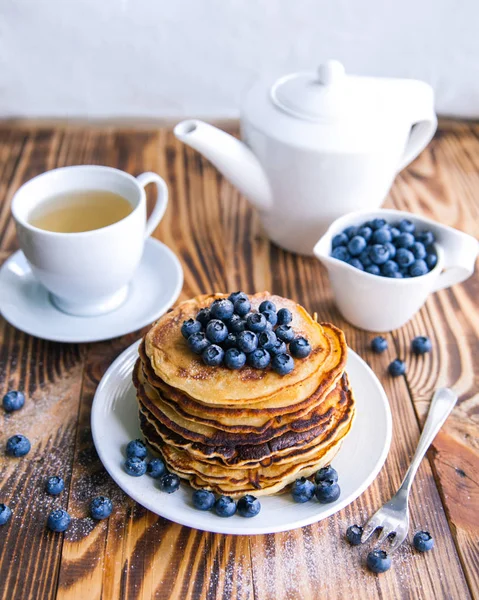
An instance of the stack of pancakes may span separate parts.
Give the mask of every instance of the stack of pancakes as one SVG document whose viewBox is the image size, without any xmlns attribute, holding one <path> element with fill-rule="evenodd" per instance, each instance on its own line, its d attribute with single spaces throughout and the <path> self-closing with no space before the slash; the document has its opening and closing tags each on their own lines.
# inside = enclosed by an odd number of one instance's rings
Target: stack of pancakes
<svg viewBox="0 0 479 600">
<path fill-rule="evenodd" d="M 292 326 L 296 334 L 307 338 L 312 348 L 311 354 L 305 359 L 295 359 L 295 368 L 289 375 L 281 376 L 269 369 L 261 370 L 247 366 L 237 371 L 204 365 L 200 357 L 192 353 L 180 332 L 183 321 L 194 317 L 201 308 L 209 306 L 215 299 L 228 297 L 223 294 L 199 296 L 181 304 L 161 318 L 150 330 L 142 341 L 133 377 L 139 405 L 141 427 L 148 444 L 162 455 L 170 471 L 189 481 L 194 488 L 203 488 L 234 497 L 252 493 L 257 496 L 276 493 L 301 476 L 308 477 L 331 461 L 351 427 L 355 409 L 354 399 L 345 371 L 347 348 L 342 331 L 329 324 L 319 324 L 300 306 L 290 300 L 264 292 L 250 297 L 252 308 L 257 310 L 262 300 L 271 300 L 278 308 L 288 308 L 293 315 Z"/>
</svg>

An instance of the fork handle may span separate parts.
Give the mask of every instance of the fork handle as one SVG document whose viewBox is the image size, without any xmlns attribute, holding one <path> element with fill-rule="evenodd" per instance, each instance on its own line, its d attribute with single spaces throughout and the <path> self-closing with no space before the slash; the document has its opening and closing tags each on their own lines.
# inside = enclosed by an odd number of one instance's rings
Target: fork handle
<svg viewBox="0 0 479 600">
<path fill-rule="evenodd" d="M 404 478 L 399 491 L 408 493 L 418 468 L 426 452 L 443 424 L 457 402 L 457 395 L 450 388 L 440 388 L 435 393 L 432 399 L 426 421 L 415 453 L 410 466 Z"/>
</svg>

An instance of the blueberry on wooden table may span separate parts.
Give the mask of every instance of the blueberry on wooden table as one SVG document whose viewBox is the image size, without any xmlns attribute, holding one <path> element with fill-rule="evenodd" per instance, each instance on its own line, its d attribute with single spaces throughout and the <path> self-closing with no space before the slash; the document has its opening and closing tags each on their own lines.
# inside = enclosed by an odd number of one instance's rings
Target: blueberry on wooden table
<svg viewBox="0 0 479 600">
<path fill-rule="evenodd" d="M 413 540 L 413 544 L 416 549 L 421 552 L 426 552 L 431 550 L 434 546 L 434 540 L 429 532 L 425 531 L 418 531 L 414 536 Z"/>
<path fill-rule="evenodd" d="M 215 495 L 209 490 L 200 489 L 194 491 L 192 497 L 193 506 L 198 510 L 207 511 L 213 508 L 215 501 Z"/>
<path fill-rule="evenodd" d="M 418 355 L 427 353 L 432 350 L 432 344 L 429 338 L 425 336 L 416 336 L 412 341 L 411 346 L 413 353 L 418 354 Z"/>
<path fill-rule="evenodd" d="M 24 406 L 25 398 L 24 394 L 20 391 L 13 390 L 8 392 L 4 395 L 2 403 L 3 403 L 3 407 L 6 412 L 12 412 L 20 409 Z"/>
<path fill-rule="evenodd" d="M 230 497 L 226 496 L 220 496 L 215 502 L 214 506 L 214 510 L 217 515 L 225 518 L 233 516 L 236 512 L 237 508 L 236 502 Z"/>
<path fill-rule="evenodd" d="M 315 493 L 317 499 L 321 504 L 325 504 L 335 502 L 340 496 L 340 488 L 337 482 L 331 479 L 327 480 L 322 480 L 317 483 Z"/>
<path fill-rule="evenodd" d="M 47 493 L 55 496 L 61 494 L 64 490 L 65 485 L 62 477 L 58 476 L 52 476 L 47 479 L 45 487 Z"/>
<path fill-rule="evenodd" d="M 331 466 L 321 467 L 315 474 L 315 479 L 316 483 L 322 481 L 331 480 L 334 482 L 338 482 L 338 474 L 336 470 Z"/>
<path fill-rule="evenodd" d="M 0 503 L 0 526 L 6 524 L 10 519 L 12 515 L 12 511 L 8 506 L 3 503 Z"/>
<path fill-rule="evenodd" d="M 71 518 L 69 514 L 65 510 L 61 509 L 57 509 L 52 511 L 48 517 L 47 521 L 47 525 L 49 529 L 55 532 L 63 532 L 67 530 L 71 522 Z"/>
<path fill-rule="evenodd" d="M 161 476 L 159 480 L 159 486 L 160 490 L 169 494 L 175 492 L 179 489 L 180 485 L 180 480 L 179 476 L 173 473 L 168 472 Z"/>
<path fill-rule="evenodd" d="M 305 477 L 301 477 L 294 482 L 291 488 L 291 494 L 295 502 L 299 503 L 303 503 L 307 502 L 313 498 L 315 491 L 315 484 Z"/>
<path fill-rule="evenodd" d="M 259 514 L 261 507 L 260 501 L 252 495 L 245 495 L 238 500 L 237 507 L 237 511 L 240 516 L 248 518 L 251 518 Z"/>
<path fill-rule="evenodd" d="M 127 474 L 131 476 L 137 477 L 141 476 L 145 474 L 147 469 L 146 461 L 136 456 L 127 458 L 124 464 L 124 469 Z"/>
<path fill-rule="evenodd" d="M 395 359 L 388 367 L 388 371 L 391 376 L 396 377 L 403 375 L 406 373 L 406 363 L 403 361 L 399 359 Z"/>
<path fill-rule="evenodd" d="M 379 354 L 387 350 L 388 346 L 387 340 L 382 336 L 376 336 L 371 342 L 371 347 L 372 351 Z"/>
<path fill-rule="evenodd" d="M 109 517 L 112 512 L 113 508 L 112 501 L 108 497 L 102 496 L 98 496 L 91 501 L 90 506 L 90 514 L 93 519 L 97 520 L 101 520 Z"/>
<path fill-rule="evenodd" d="M 126 454 L 128 458 L 136 457 L 140 459 L 144 459 L 147 454 L 147 449 L 145 444 L 141 439 L 136 439 L 129 442 L 126 448 Z"/>
<path fill-rule="evenodd" d="M 379 549 L 375 549 L 368 553 L 367 558 L 367 566 L 372 572 L 377 573 L 382 573 L 388 570 L 391 566 L 391 559 L 389 555 L 384 551 Z"/>
<path fill-rule="evenodd" d="M 346 532 L 346 538 L 351 545 L 356 546 L 361 544 L 361 539 L 363 531 L 362 527 L 355 524 L 350 526 L 349 526 Z"/>
<path fill-rule="evenodd" d="M 21 457 L 25 455 L 30 451 L 31 447 L 30 441 L 23 435 L 18 434 L 11 437 L 7 440 L 6 449 L 6 454 L 13 457 Z"/>
<path fill-rule="evenodd" d="M 159 458 L 153 458 L 147 462 L 147 472 L 149 476 L 156 479 L 162 476 L 166 472 L 166 468 L 165 464 L 163 460 Z"/>
</svg>

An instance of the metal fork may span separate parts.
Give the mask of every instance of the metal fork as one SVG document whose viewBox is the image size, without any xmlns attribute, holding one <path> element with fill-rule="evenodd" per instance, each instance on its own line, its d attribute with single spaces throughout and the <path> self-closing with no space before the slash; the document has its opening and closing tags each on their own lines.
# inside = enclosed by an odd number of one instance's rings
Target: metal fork
<svg viewBox="0 0 479 600">
<path fill-rule="evenodd" d="M 377 528 L 383 528 L 377 540 L 378 546 L 392 534 L 396 534 L 388 551 L 392 552 L 398 548 L 407 537 L 409 526 L 409 513 L 408 504 L 410 489 L 418 468 L 425 454 L 436 435 L 457 402 L 457 396 L 450 388 L 441 388 L 436 391 L 431 402 L 428 415 L 413 458 L 410 466 L 397 493 L 370 518 L 365 525 L 361 538 L 361 543 L 366 542 Z"/>
</svg>

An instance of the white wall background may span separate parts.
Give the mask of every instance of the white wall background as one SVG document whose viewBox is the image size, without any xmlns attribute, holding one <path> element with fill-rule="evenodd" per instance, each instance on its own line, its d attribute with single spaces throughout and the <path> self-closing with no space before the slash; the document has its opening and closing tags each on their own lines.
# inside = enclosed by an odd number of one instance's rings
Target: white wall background
<svg viewBox="0 0 479 600">
<path fill-rule="evenodd" d="M 347 71 L 362 74 L 421 78 L 432 84 L 437 92 L 437 112 L 447 115 L 479 117 L 479 0 L 0 0 L 0 117 L 21 116 L 46 117 L 179 117 L 184 116 L 237 117 L 241 93 L 254 77 L 313 68 L 327 57 L 344 61 Z"/>
</svg>

